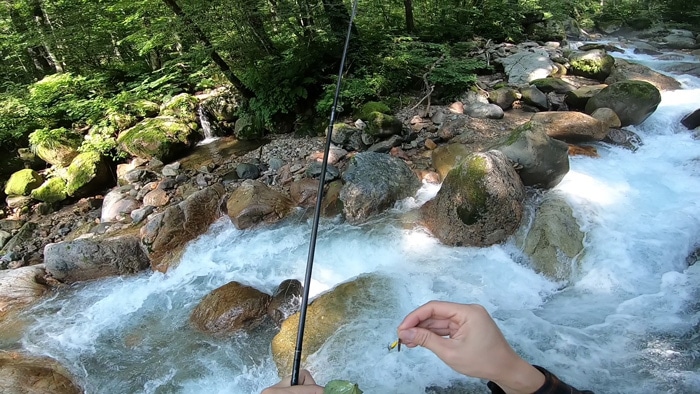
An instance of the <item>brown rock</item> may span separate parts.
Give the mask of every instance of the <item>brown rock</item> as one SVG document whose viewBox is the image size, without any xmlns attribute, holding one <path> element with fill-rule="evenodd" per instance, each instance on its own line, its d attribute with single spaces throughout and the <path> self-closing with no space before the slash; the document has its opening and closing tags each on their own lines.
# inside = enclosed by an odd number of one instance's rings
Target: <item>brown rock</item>
<svg viewBox="0 0 700 394">
<path fill-rule="evenodd" d="M 82 391 L 68 371 L 55 360 L 44 357 L 37 357 L 15 352 L 0 351 L 0 392 L 11 394 L 78 394 Z"/>
<path fill-rule="evenodd" d="M 235 282 L 230 282 L 212 291 L 203 298 L 191 314 L 190 321 L 200 331 L 218 336 L 229 334 L 239 331 L 253 328 L 261 323 L 262 319 L 267 313 L 267 309 L 271 299 L 270 295 L 264 293 L 252 287 Z"/>
<path fill-rule="evenodd" d="M 425 140 L 425 147 L 430 150 L 433 150 L 437 148 L 438 147 L 437 144 L 431 139 L 429 138 Z"/>
<path fill-rule="evenodd" d="M 600 157 L 598 153 L 596 148 L 591 146 L 581 146 L 569 144 L 568 147 L 568 152 L 569 156 L 576 156 L 576 155 L 592 157 L 595 158 Z"/>
<path fill-rule="evenodd" d="M 448 108 L 450 112 L 457 114 L 463 114 L 464 112 L 464 106 L 462 102 L 458 101 L 454 102 L 448 107 Z"/>
<path fill-rule="evenodd" d="M 249 228 L 263 222 L 271 223 L 276 222 L 284 218 L 291 212 L 294 205 L 293 201 L 286 196 L 270 188 L 266 185 L 257 181 L 246 180 L 233 192 L 226 205 L 228 214 L 236 228 L 241 229 Z"/>
<path fill-rule="evenodd" d="M 47 286 L 37 282 L 36 277 L 42 277 L 46 274 L 43 264 L 13 269 L 0 271 L 0 321 L 11 311 L 20 309 L 32 304 L 41 298 L 47 290 Z"/>
<path fill-rule="evenodd" d="M 340 191 L 342 190 L 343 184 L 341 180 L 336 180 L 326 185 L 326 190 L 323 197 L 321 212 L 324 217 L 333 217 L 339 215 L 343 210 L 343 204 L 340 198 Z"/>
<path fill-rule="evenodd" d="M 274 294 L 268 308 L 268 315 L 279 325 L 290 316 L 298 311 L 300 307 L 303 288 L 301 282 L 295 279 L 288 279 L 282 282 L 281 282 Z"/>
<path fill-rule="evenodd" d="M 319 181 L 318 179 L 305 178 L 298 181 L 294 181 L 290 186 L 290 195 L 292 200 L 300 207 L 312 207 L 316 204 Z"/>
<path fill-rule="evenodd" d="M 432 167 L 436 169 L 442 179 L 446 177 L 448 172 L 454 168 L 459 162 L 473 152 L 463 144 L 458 144 L 450 144 L 439 147 L 432 151 L 431 159 L 432 163 Z"/>
<path fill-rule="evenodd" d="M 161 189 L 154 189 L 149 192 L 144 196 L 143 201 L 143 206 L 150 206 L 159 207 L 167 205 L 169 201 L 169 197 L 165 191 Z"/>
<path fill-rule="evenodd" d="M 531 121 L 544 127 L 548 136 L 556 139 L 570 141 L 589 141 L 602 140 L 607 134 L 608 128 L 599 120 L 583 113 L 570 111 L 572 112 L 543 112 L 537 113 L 533 116 Z"/>
<path fill-rule="evenodd" d="M 599 120 L 603 123 L 605 127 L 610 128 L 621 128 L 621 121 L 617 115 L 612 109 L 608 108 L 597 108 L 590 116 Z"/>
</svg>

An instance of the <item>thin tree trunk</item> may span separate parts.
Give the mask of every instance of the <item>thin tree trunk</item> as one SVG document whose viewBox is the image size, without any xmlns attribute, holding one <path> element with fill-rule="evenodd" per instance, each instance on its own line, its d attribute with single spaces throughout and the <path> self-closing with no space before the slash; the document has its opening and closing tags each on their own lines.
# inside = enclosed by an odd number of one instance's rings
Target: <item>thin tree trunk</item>
<svg viewBox="0 0 700 394">
<path fill-rule="evenodd" d="M 345 36 L 350 19 L 350 15 L 342 0 L 322 0 L 325 12 L 329 20 L 331 31 L 338 36 Z M 353 22 L 351 29 L 352 36 L 358 37 L 358 33 L 357 28 Z"/>
<path fill-rule="evenodd" d="M 41 5 L 40 0 L 33 0 L 31 4 L 32 6 L 32 14 L 37 25 L 40 36 L 42 41 L 42 45 L 47 56 L 56 72 L 60 73 L 64 72 L 64 65 L 53 52 L 49 43 L 46 33 L 50 31 L 51 28 L 47 19 L 46 14 Z"/>
<path fill-rule="evenodd" d="M 408 33 L 413 33 L 415 30 L 415 24 L 414 20 L 412 0 L 404 0 L 406 29 Z"/>
<path fill-rule="evenodd" d="M 232 84 L 245 98 L 250 98 L 254 97 L 253 92 L 245 86 L 241 80 L 235 76 L 227 63 L 217 52 L 206 35 L 192 19 L 187 16 L 177 3 L 176 0 L 162 0 L 171 11 L 182 20 L 184 24 L 190 28 L 198 40 L 202 42 L 206 48 L 210 51 L 210 55 L 213 61 Z"/>
</svg>

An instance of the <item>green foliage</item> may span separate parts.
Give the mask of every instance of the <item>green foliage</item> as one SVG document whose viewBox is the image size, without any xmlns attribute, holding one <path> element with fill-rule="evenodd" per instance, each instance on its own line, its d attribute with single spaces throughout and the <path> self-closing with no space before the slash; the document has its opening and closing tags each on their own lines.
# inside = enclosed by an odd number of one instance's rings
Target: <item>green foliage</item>
<svg viewBox="0 0 700 394">
<path fill-rule="evenodd" d="M 33 149 L 36 149 L 40 147 L 51 149 L 59 145 L 65 145 L 76 148 L 80 146 L 82 139 L 82 137 L 71 130 L 62 127 L 60 128 L 51 129 L 47 128 L 39 129 L 29 135 L 29 141 Z"/>
<path fill-rule="evenodd" d="M 30 196 L 35 199 L 43 202 L 52 203 L 64 200 L 68 197 L 65 191 L 66 181 L 59 177 L 54 177 L 49 179 L 36 189 L 32 190 Z"/>
<path fill-rule="evenodd" d="M 359 118 L 366 121 L 366 120 L 370 119 L 372 113 L 377 112 L 387 114 L 391 111 L 389 107 L 385 103 L 381 102 L 370 101 L 364 104 L 361 109 L 359 113 Z"/>
<path fill-rule="evenodd" d="M 104 123 L 96 126 L 92 127 L 84 139 L 79 149 L 80 152 L 96 152 L 105 157 L 108 157 L 115 161 L 119 161 L 124 159 L 129 155 L 120 149 L 117 140 L 118 133 L 114 126 Z"/>
</svg>

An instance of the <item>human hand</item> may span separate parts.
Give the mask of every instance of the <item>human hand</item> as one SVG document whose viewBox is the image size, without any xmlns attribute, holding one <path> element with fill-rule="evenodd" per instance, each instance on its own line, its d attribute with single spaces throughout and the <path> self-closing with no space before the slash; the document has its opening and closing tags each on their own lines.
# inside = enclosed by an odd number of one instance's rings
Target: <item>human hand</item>
<svg viewBox="0 0 700 394">
<path fill-rule="evenodd" d="M 287 377 L 275 385 L 265 389 L 261 394 L 323 394 L 324 388 L 317 385 L 310 373 L 306 370 L 301 370 L 299 376 L 299 385 L 291 386 L 291 376 Z"/>
<path fill-rule="evenodd" d="M 465 375 L 490 380 L 497 384 L 508 394 L 533 393 L 544 384 L 545 378 L 543 374 L 516 354 L 507 342 L 494 321 L 488 313 L 481 305 L 431 301 L 408 314 L 398 328 L 398 334 L 402 344 L 410 348 L 422 346 L 430 350 L 454 370 Z"/>
</svg>

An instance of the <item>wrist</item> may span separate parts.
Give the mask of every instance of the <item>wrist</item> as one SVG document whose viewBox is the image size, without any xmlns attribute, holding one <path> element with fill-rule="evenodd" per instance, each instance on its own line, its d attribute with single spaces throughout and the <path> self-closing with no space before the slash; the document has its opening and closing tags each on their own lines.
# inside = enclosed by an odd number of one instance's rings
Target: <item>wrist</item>
<svg viewBox="0 0 700 394">
<path fill-rule="evenodd" d="M 497 379 L 492 379 L 506 394 L 530 394 L 534 393 L 542 387 L 545 383 L 545 375 L 533 366 L 522 359 L 519 356 L 509 367 L 503 370 L 503 374 Z"/>
</svg>

